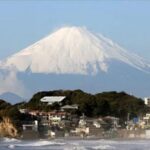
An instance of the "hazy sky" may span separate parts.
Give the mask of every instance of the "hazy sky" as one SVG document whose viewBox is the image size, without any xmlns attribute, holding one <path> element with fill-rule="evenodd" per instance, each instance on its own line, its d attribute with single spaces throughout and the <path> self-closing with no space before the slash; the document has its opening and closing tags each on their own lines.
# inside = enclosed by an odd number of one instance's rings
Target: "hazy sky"
<svg viewBox="0 0 150 150">
<path fill-rule="evenodd" d="M 130 51 L 135 52 L 140 55 L 150 60 L 150 1 L 146 0 L 128 0 L 99 0 L 95 1 L 91 0 L 80 0 L 72 1 L 66 0 L 67 1 L 59 0 L 26 0 L 22 1 L 16 0 L 1 0 L 0 3 L 0 60 L 26 47 L 47 35 L 54 30 L 62 26 L 69 25 L 82 26 L 86 26 L 90 30 L 96 33 L 100 33 L 111 39 Z"/>
</svg>

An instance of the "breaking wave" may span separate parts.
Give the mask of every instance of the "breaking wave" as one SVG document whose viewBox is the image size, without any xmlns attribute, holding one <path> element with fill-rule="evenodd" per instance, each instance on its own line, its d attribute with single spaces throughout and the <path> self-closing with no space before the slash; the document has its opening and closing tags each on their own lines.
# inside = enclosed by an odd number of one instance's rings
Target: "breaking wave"
<svg viewBox="0 0 150 150">
<path fill-rule="evenodd" d="M 100 146 L 96 146 L 91 149 L 93 150 L 115 150 L 115 147 L 108 145 L 98 145 Z"/>
<path fill-rule="evenodd" d="M 10 149 L 17 150 L 31 150 L 35 149 L 40 150 L 56 150 L 54 149 L 61 150 L 131 150 L 136 149 L 141 150 L 148 150 L 150 146 L 149 140 L 68 140 L 64 139 L 48 140 L 40 140 L 26 141 L 14 139 L 4 138 L 3 140 L 4 142 L 1 141 L 0 144 L 0 150 L 12 150 Z"/>
<path fill-rule="evenodd" d="M 6 143 L 15 142 L 20 142 L 22 141 L 14 138 L 4 138 L 3 137 L 2 142 Z"/>
<path fill-rule="evenodd" d="M 32 142 L 24 143 L 20 144 L 16 144 L 15 146 L 22 147 L 39 147 L 53 145 L 64 145 L 65 143 L 58 142 L 52 141 L 36 141 Z"/>
</svg>

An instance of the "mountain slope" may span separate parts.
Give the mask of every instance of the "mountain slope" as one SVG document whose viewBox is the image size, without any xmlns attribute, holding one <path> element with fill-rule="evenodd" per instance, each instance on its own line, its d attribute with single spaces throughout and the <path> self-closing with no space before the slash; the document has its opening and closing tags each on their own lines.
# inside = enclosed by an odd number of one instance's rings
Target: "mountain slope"
<svg viewBox="0 0 150 150">
<path fill-rule="evenodd" d="M 142 58 L 134 54 L 128 52 L 109 39 L 102 36 L 95 35 L 84 28 L 78 27 L 64 27 L 48 36 L 14 55 L 9 57 L 5 60 L 0 63 L 0 68 L 15 68 L 17 71 L 22 72 L 29 70 L 33 73 L 45 73 L 68 74 L 95 74 L 100 71 L 107 72 L 109 67 L 109 62 L 115 60 L 122 62 L 137 69 L 147 72 L 150 72 L 150 63 Z"/>
<path fill-rule="evenodd" d="M 30 97 L 33 93 L 41 90 L 64 89 L 81 89 L 91 93 L 106 91 L 125 91 L 133 94 L 140 97 L 149 96 L 150 82 L 150 62 L 132 53 L 127 52 L 127 51 L 109 39 L 101 35 L 97 35 L 90 32 L 87 29 L 79 27 L 64 27 L 62 28 L 30 46 L 15 54 L 0 62 L 0 93 L 9 92 L 14 93 L 23 97 Z"/>
<path fill-rule="evenodd" d="M 3 99 L 12 104 L 15 104 L 21 101 L 23 101 L 23 98 L 13 93 L 9 92 L 5 93 L 4 93 L 0 95 L 0 99 Z"/>
<path fill-rule="evenodd" d="M 74 74 L 53 74 L 33 73 L 25 73 L 23 72 L 19 73 L 19 78 L 23 81 L 24 85 L 28 89 L 33 93 L 40 91 L 46 90 L 67 89 L 73 89 L 71 90 L 77 89 L 81 89 L 87 92 L 93 93 L 97 92 L 110 91 L 125 91 L 128 93 L 141 97 L 149 96 L 150 82 L 150 75 L 146 73 L 139 70 L 133 68 L 126 64 L 112 61 L 114 62 L 110 62 L 110 67 L 108 72 L 99 72 L 98 74 L 94 75 L 91 76 L 90 74 L 85 76 L 86 75 Z"/>
</svg>

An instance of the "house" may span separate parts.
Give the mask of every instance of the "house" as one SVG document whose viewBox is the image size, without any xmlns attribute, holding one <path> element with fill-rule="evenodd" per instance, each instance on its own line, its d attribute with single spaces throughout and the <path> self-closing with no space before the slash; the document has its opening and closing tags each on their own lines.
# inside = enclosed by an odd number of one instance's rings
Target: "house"
<svg viewBox="0 0 150 150">
<path fill-rule="evenodd" d="M 57 112 L 53 111 L 55 112 L 49 112 L 48 114 L 48 118 L 51 122 L 51 124 L 56 125 L 60 124 L 60 122 L 64 119 L 66 119 L 69 114 L 70 113 L 64 112 Z"/>
<path fill-rule="evenodd" d="M 70 113 L 59 111 L 53 111 L 49 112 L 39 112 L 39 117 L 41 121 L 40 122 L 41 124 L 45 126 L 58 125 L 62 122 L 61 121 L 69 117 L 70 115 Z"/>
<path fill-rule="evenodd" d="M 144 101 L 145 105 L 149 106 L 150 108 L 150 97 L 146 97 L 145 99 L 144 97 Z"/>
<path fill-rule="evenodd" d="M 39 131 L 38 130 L 38 121 L 36 119 L 35 121 L 29 122 L 29 121 L 25 123 L 24 122 L 22 126 L 24 131 L 27 130 Z"/>
<path fill-rule="evenodd" d="M 33 120 L 35 121 L 28 121 L 23 123 L 22 126 L 23 129 L 22 136 L 23 139 L 38 139 L 39 137 L 39 129 L 38 131 L 39 125 L 37 120 Z"/>
<path fill-rule="evenodd" d="M 140 125 L 141 125 L 141 128 L 148 129 L 150 128 L 150 114 L 149 113 L 145 113 L 147 114 L 143 117 L 143 119 Z"/>
</svg>

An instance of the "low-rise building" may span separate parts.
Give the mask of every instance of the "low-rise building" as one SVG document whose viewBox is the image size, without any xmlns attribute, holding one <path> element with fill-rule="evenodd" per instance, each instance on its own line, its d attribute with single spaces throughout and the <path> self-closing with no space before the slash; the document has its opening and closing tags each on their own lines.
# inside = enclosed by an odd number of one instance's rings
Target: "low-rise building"
<svg viewBox="0 0 150 150">
<path fill-rule="evenodd" d="M 65 96 L 46 96 L 42 98 L 41 97 L 40 101 L 48 104 L 49 105 L 54 104 L 52 103 L 58 102 L 58 103 L 62 101 L 64 98 L 65 100 Z"/>
<path fill-rule="evenodd" d="M 36 120 L 34 121 L 28 121 L 27 123 L 27 121 L 23 123 L 23 125 L 22 126 L 24 131 L 27 130 L 39 131 L 38 130 L 38 121 Z"/>
<path fill-rule="evenodd" d="M 150 97 L 146 97 L 145 99 L 144 97 L 144 101 L 145 105 L 149 106 L 150 108 Z"/>
</svg>

